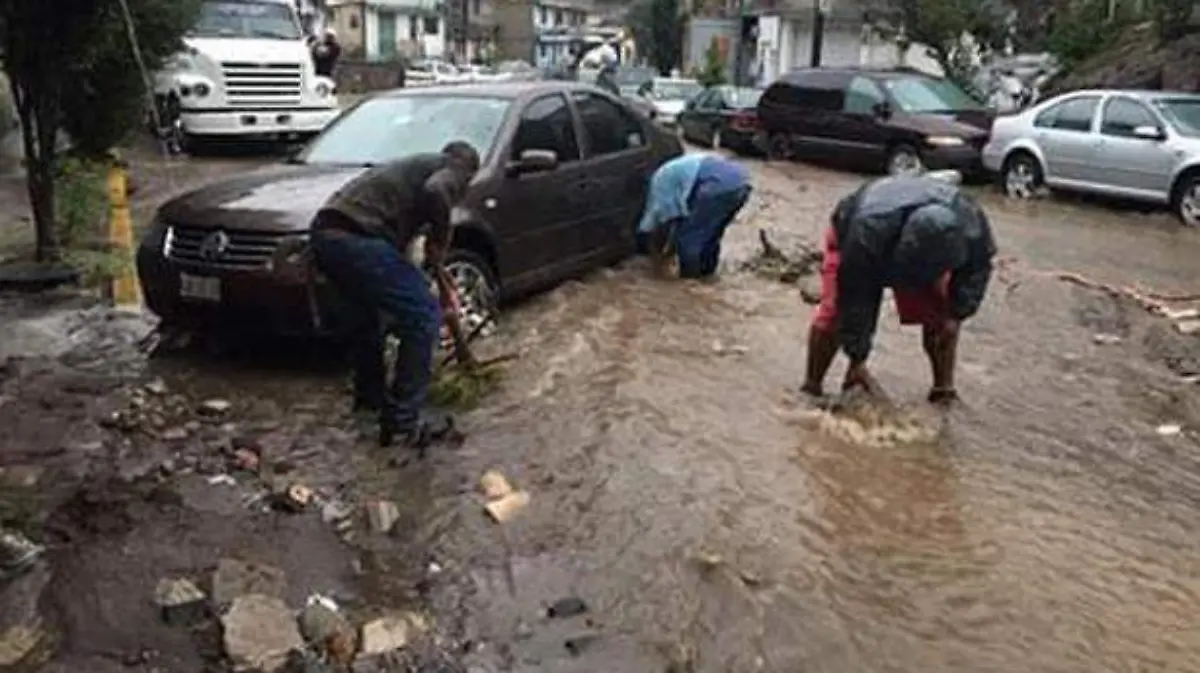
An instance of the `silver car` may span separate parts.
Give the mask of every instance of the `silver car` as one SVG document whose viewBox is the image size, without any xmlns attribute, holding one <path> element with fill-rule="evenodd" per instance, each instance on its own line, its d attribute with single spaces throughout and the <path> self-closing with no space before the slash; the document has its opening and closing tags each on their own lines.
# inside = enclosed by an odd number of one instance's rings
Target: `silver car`
<svg viewBox="0 0 1200 673">
<path fill-rule="evenodd" d="M 999 174 L 1004 191 L 1012 197 L 1029 198 L 1043 186 L 1067 190 L 1084 191 L 1163 204 L 1173 210 L 1187 225 L 1200 226 L 1200 95 L 1166 92 L 1103 90 L 1083 90 L 1060 95 L 1019 113 L 995 119 L 989 141 L 982 152 L 985 167 Z"/>
</svg>

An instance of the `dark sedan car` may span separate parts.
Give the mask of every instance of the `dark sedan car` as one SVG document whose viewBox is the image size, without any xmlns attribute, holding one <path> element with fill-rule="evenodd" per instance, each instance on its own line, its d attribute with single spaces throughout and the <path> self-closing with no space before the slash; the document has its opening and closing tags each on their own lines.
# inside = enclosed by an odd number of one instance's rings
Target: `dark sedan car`
<svg viewBox="0 0 1200 673">
<path fill-rule="evenodd" d="M 462 204 L 453 213 L 454 231 L 448 271 L 459 284 L 466 310 L 478 313 L 493 305 L 492 298 L 513 298 L 621 259 L 634 251 L 636 222 L 643 205 L 649 176 L 660 164 L 682 152 L 679 141 L 630 109 L 628 104 L 591 86 L 565 82 L 519 82 L 398 90 L 369 97 L 344 113 L 290 163 L 228 179 L 181 196 L 161 206 L 137 253 L 138 269 L 148 307 L 166 321 L 196 326 L 234 325 L 272 333 L 309 333 L 319 325 L 321 331 L 337 331 L 337 300 L 322 282 L 313 294 L 297 269 L 296 243 L 304 241 L 314 213 L 334 191 L 369 166 L 419 153 L 439 151 L 449 140 L 467 140 L 479 150 L 484 161 Z"/>
<path fill-rule="evenodd" d="M 757 154 L 765 150 L 765 142 L 757 116 L 756 107 L 762 94 L 760 89 L 725 86 L 709 87 L 687 102 L 678 119 L 678 125 L 685 140 L 707 147 L 719 148 L 724 147 L 740 154 Z"/>
</svg>

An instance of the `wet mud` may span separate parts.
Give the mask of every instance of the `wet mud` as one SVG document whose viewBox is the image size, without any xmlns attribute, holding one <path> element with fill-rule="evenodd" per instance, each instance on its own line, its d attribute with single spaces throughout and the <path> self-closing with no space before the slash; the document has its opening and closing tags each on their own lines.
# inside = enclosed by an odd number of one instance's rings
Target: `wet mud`
<svg viewBox="0 0 1200 673">
<path fill-rule="evenodd" d="M 959 364 L 960 405 L 942 413 L 923 402 L 929 382 L 918 334 L 901 328 L 887 306 L 873 357 L 874 371 L 891 402 L 828 413 L 808 407 L 794 392 L 803 368 L 809 311 L 798 285 L 761 273 L 761 228 L 788 258 L 818 241 L 831 207 L 860 178 L 802 166 L 755 163 L 756 193 L 725 244 L 722 275 L 715 284 L 654 280 L 639 259 L 562 287 L 508 312 L 490 347 L 520 354 L 483 405 L 461 417 L 466 442 L 395 468 L 346 413 L 345 379 L 326 353 L 146 359 L 131 348 L 141 327 L 76 306 L 35 319 L 45 307 L 12 308 L 28 351 L 44 341 L 51 351 L 9 362 L 0 378 L 0 423 L 15 430 L 0 453 L 1 474 L 24 486 L 4 487 L 0 517 L 50 545 L 43 607 L 55 636 L 48 670 L 221 670 L 227 664 L 215 618 L 190 630 L 166 626 L 152 598 L 163 577 L 190 577 L 204 590 L 221 559 L 235 557 L 279 568 L 286 579 L 280 596 L 296 611 L 312 593 L 332 596 L 358 624 L 395 608 L 430 615 L 432 636 L 381 665 L 383 670 L 562 671 L 1012 671 L 1192 671 L 1200 669 L 1195 643 L 1198 540 L 1193 522 L 1200 499 L 1195 336 L 1130 301 L 1059 281 L 1049 272 L 1068 270 L 1111 284 L 1185 293 L 1200 284 L 1200 239 L 1159 219 L 1047 201 L 1013 205 L 981 189 L 1006 261 L 979 316 L 965 326 Z M 478 479 L 493 469 L 530 498 L 501 524 L 488 515 Z M 347 527 L 318 504 L 298 511 L 273 505 L 282 485 L 299 485 L 355 513 Z M 396 504 L 388 534 L 374 531 L 367 509 L 381 499 Z M 29 320 L 55 336 L 76 329 L 72 338 L 39 339 Z M 90 357 L 88 343 L 125 344 Z"/>
</svg>

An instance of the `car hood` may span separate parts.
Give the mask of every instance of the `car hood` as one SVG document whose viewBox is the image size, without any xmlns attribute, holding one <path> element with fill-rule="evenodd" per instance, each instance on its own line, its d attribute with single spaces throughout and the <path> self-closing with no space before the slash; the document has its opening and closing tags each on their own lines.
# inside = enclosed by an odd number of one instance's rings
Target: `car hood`
<svg viewBox="0 0 1200 673">
<path fill-rule="evenodd" d="M 896 115 L 891 120 L 892 125 L 927 135 L 944 135 L 972 139 L 980 139 L 988 135 L 993 115 L 986 111 L 962 111 L 954 113 L 938 114 Z"/>
<path fill-rule="evenodd" d="M 165 222 L 205 228 L 226 228 L 270 232 L 289 232 L 307 229 L 315 213 L 335 191 L 365 169 L 358 167 L 336 166 L 277 166 L 217 182 L 174 198 L 159 208 L 158 215 Z"/>
</svg>

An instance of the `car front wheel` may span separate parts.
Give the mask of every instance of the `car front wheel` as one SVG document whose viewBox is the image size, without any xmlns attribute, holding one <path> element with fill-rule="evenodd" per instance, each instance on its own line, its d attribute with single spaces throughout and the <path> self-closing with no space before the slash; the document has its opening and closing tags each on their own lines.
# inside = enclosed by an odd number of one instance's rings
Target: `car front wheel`
<svg viewBox="0 0 1200 673">
<path fill-rule="evenodd" d="M 916 149 L 909 145 L 900 145 L 893 148 L 889 153 L 886 166 L 888 174 L 894 176 L 912 176 L 919 175 L 924 172 L 924 165 L 919 153 Z"/>
<path fill-rule="evenodd" d="M 485 336 L 490 333 L 492 326 L 480 327 L 488 323 L 493 322 L 496 316 L 499 285 L 493 268 L 484 257 L 472 250 L 465 248 L 455 248 L 448 253 L 445 263 L 445 269 L 455 287 L 459 303 L 459 317 L 463 328 L 468 335 L 476 331 Z"/>
</svg>

